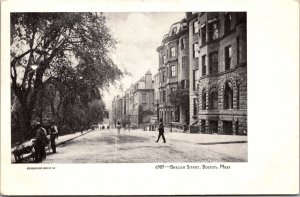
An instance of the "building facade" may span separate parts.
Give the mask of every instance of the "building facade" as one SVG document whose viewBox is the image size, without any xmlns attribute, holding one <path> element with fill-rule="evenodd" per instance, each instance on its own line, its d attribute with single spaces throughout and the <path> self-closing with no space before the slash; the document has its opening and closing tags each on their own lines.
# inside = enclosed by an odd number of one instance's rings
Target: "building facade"
<svg viewBox="0 0 300 197">
<path fill-rule="evenodd" d="M 187 23 L 184 18 L 182 21 L 172 24 L 168 33 L 163 38 L 161 45 L 157 49 L 159 56 L 159 89 L 160 96 L 158 108 L 159 112 L 159 118 L 162 118 L 164 123 L 176 122 L 184 124 L 187 124 L 188 114 L 188 107 L 181 105 L 174 105 L 174 101 L 172 104 L 172 99 L 174 100 L 175 91 L 185 91 L 188 95 L 189 73 L 189 55 L 188 53 L 189 49 L 188 30 Z"/>
<path fill-rule="evenodd" d="M 112 102 L 112 110 L 111 115 L 113 116 L 111 119 L 114 125 L 118 120 L 124 126 L 130 122 L 131 126 L 138 127 L 141 125 L 149 123 L 151 115 L 155 115 L 156 108 L 154 102 L 154 82 L 152 79 L 152 75 L 149 70 L 141 79 L 125 91 L 123 96 L 115 96 Z"/>
<path fill-rule="evenodd" d="M 198 108 L 198 113 L 199 129 L 201 133 L 236 134 L 246 134 L 247 130 L 247 54 L 246 19 L 246 13 L 228 12 L 210 12 L 206 13 L 199 13 L 197 18 L 199 30 L 199 72 Z"/>
<path fill-rule="evenodd" d="M 161 45 L 157 49 L 159 56 L 159 91 L 160 95 L 158 108 L 159 112 L 159 117 L 166 123 L 175 121 L 184 124 L 190 125 L 190 131 L 193 132 L 225 134 L 247 134 L 247 35 L 246 28 L 247 24 L 245 12 L 187 12 L 186 17 L 179 22 L 172 24 L 168 33 L 163 37 Z M 177 108 L 172 101 L 172 93 L 177 89 L 186 89 L 189 96 L 189 103 L 188 107 L 182 104 Z"/>
<path fill-rule="evenodd" d="M 125 95 L 121 97 L 115 97 L 113 101 L 113 120 L 130 119 L 132 125 L 139 125 L 149 123 L 149 117 L 155 115 L 163 120 L 165 124 L 184 130 L 188 127 L 190 132 L 212 134 L 247 135 L 247 18 L 245 12 L 187 12 L 185 18 L 171 25 L 169 31 L 163 38 L 161 44 L 156 50 L 158 52 L 159 62 L 158 73 L 154 75 L 154 80 L 152 80 L 152 75 L 149 71 L 135 84 L 125 91 Z"/>
</svg>

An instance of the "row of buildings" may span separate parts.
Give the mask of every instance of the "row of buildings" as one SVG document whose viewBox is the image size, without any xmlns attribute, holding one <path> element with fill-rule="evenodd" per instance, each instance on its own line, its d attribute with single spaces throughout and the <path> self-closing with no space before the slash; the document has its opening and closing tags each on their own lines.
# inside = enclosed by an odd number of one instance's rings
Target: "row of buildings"
<svg viewBox="0 0 300 197">
<path fill-rule="evenodd" d="M 247 134 L 247 24 L 245 12 L 187 12 L 185 18 L 171 25 L 169 31 L 162 39 L 161 45 L 157 47 L 159 60 L 158 73 L 153 76 L 148 71 L 143 78 L 126 91 L 124 96 L 120 97 L 114 97 L 112 115 L 115 119 L 123 119 L 129 118 L 135 125 L 150 123 L 151 116 L 161 118 L 165 124 L 171 125 L 176 128 L 193 132 L 227 134 Z"/>
</svg>

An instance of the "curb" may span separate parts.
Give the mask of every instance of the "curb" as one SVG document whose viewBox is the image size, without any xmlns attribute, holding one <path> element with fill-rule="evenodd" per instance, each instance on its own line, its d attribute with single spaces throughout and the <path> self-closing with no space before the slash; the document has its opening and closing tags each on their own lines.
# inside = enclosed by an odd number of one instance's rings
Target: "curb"
<svg viewBox="0 0 300 197">
<path fill-rule="evenodd" d="M 64 141 L 62 141 L 56 144 L 56 146 L 58 146 L 64 143 L 72 140 L 82 136 L 90 132 L 91 131 L 87 131 L 87 132 L 81 134 L 75 137 L 68 139 Z"/>
</svg>

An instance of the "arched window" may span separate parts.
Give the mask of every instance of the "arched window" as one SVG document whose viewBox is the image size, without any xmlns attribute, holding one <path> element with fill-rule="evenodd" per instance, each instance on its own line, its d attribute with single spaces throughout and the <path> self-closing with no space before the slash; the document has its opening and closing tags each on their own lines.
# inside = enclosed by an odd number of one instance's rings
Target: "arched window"
<svg viewBox="0 0 300 197">
<path fill-rule="evenodd" d="M 225 84 L 224 93 L 224 109 L 233 109 L 233 91 L 232 84 L 230 82 L 226 82 Z"/>
<path fill-rule="evenodd" d="M 206 110 L 206 93 L 205 88 L 202 92 L 202 110 Z"/>
<path fill-rule="evenodd" d="M 212 109 L 218 109 L 218 90 L 216 88 L 212 88 L 210 91 L 209 96 L 209 108 Z"/>
</svg>

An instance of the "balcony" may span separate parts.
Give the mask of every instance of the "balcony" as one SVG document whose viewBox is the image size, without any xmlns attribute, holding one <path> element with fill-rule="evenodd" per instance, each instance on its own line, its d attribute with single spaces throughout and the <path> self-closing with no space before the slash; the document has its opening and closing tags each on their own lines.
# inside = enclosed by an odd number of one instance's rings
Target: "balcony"
<svg viewBox="0 0 300 197">
<path fill-rule="evenodd" d="M 173 83 L 177 83 L 178 82 L 177 77 L 178 76 L 174 76 L 174 77 L 167 78 L 167 84 Z"/>
</svg>

